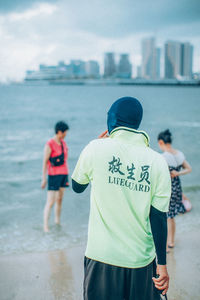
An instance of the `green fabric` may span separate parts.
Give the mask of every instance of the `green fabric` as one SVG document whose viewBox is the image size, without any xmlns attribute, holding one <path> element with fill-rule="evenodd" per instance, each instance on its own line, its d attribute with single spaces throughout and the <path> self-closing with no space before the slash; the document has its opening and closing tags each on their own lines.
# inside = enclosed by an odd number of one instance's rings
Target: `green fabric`
<svg viewBox="0 0 200 300">
<path fill-rule="evenodd" d="M 155 249 L 149 221 L 150 205 L 163 212 L 168 212 L 169 201 L 171 192 L 171 182 L 168 167 L 163 157 L 148 146 L 149 140 L 147 134 L 143 132 L 123 127 L 120 127 L 113 130 L 109 138 L 94 140 L 87 145 L 82 152 L 72 175 L 72 179 L 81 184 L 86 184 L 91 182 L 91 188 L 90 211 L 88 233 L 88 240 L 86 252 L 86 257 L 106 263 L 118 266 L 132 268 L 143 267 L 149 264 L 155 257 Z"/>
</svg>

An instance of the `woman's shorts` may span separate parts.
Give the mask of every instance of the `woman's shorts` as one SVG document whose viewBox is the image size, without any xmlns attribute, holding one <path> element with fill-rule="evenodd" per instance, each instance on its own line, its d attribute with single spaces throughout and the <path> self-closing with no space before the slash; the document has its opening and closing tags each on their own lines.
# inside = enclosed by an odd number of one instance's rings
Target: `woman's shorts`
<svg viewBox="0 0 200 300">
<path fill-rule="evenodd" d="M 51 190 L 56 191 L 60 189 L 60 188 L 64 188 L 69 187 L 68 175 L 48 175 L 48 190 Z"/>
</svg>

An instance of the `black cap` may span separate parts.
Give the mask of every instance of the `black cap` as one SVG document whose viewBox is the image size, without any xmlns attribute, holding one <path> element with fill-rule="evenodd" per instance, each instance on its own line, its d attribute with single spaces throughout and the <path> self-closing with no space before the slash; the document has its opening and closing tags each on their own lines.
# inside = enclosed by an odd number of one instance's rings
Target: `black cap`
<svg viewBox="0 0 200 300">
<path fill-rule="evenodd" d="M 107 124 L 109 133 L 115 128 L 121 126 L 136 129 L 138 129 L 142 119 L 143 113 L 143 109 L 141 104 L 136 98 L 130 97 L 122 97 L 115 101 L 110 108 L 108 112 Z"/>
</svg>

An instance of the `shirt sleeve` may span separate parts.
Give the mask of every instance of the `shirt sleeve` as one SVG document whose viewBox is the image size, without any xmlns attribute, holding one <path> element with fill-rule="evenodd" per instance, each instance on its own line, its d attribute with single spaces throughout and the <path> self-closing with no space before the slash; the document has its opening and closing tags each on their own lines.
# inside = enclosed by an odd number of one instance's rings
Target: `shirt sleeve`
<svg viewBox="0 0 200 300">
<path fill-rule="evenodd" d="M 169 154 L 171 153 L 166 152 L 162 153 L 162 155 L 166 161 L 168 165 L 168 166 L 173 165 L 173 161 L 171 156 L 173 155 Z"/>
<path fill-rule="evenodd" d="M 93 165 L 92 156 L 91 143 L 84 148 L 80 155 L 77 163 L 73 172 L 72 176 L 71 176 L 73 180 L 80 184 L 87 184 L 92 180 L 93 172 Z"/>
<path fill-rule="evenodd" d="M 169 208 L 169 203 L 171 195 L 171 180 L 170 176 L 169 169 L 165 160 L 161 155 L 159 159 L 154 162 L 153 173 L 154 183 L 154 187 L 152 195 L 152 200 L 151 205 L 155 208 L 163 212 L 168 212 Z"/>
<path fill-rule="evenodd" d="M 185 159 L 186 159 L 184 154 L 182 153 L 184 152 L 179 151 L 178 155 L 179 154 L 178 156 L 179 160 L 179 165 L 182 165 Z"/>
</svg>

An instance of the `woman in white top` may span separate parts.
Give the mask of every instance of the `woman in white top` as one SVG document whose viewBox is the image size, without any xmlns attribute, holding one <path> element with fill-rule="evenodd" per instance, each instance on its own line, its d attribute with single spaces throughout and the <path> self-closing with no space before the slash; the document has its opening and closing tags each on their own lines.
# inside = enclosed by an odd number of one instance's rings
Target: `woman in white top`
<svg viewBox="0 0 200 300">
<path fill-rule="evenodd" d="M 172 141 L 172 137 L 171 133 L 168 129 L 158 134 L 158 143 L 160 148 L 163 152 L 163 156 L 164 156 L 168 164 L 170 173 L 171 174 L 172 190 L 169 208 L 168 217 L 168 228 L 167 249 L 168 252 L 169 248 L 174 248 L 175 231 L 175 216 L 179 213 L 183 213 L 186 211 L 184 206 L 182 202 L 182 191 L 181 184 L 179 176 L 187 174 L 191 172 L 191 167 L 186 160 L 184 155 L 181 151 L 174 149 L 171 145 Z"/>
</svg>

